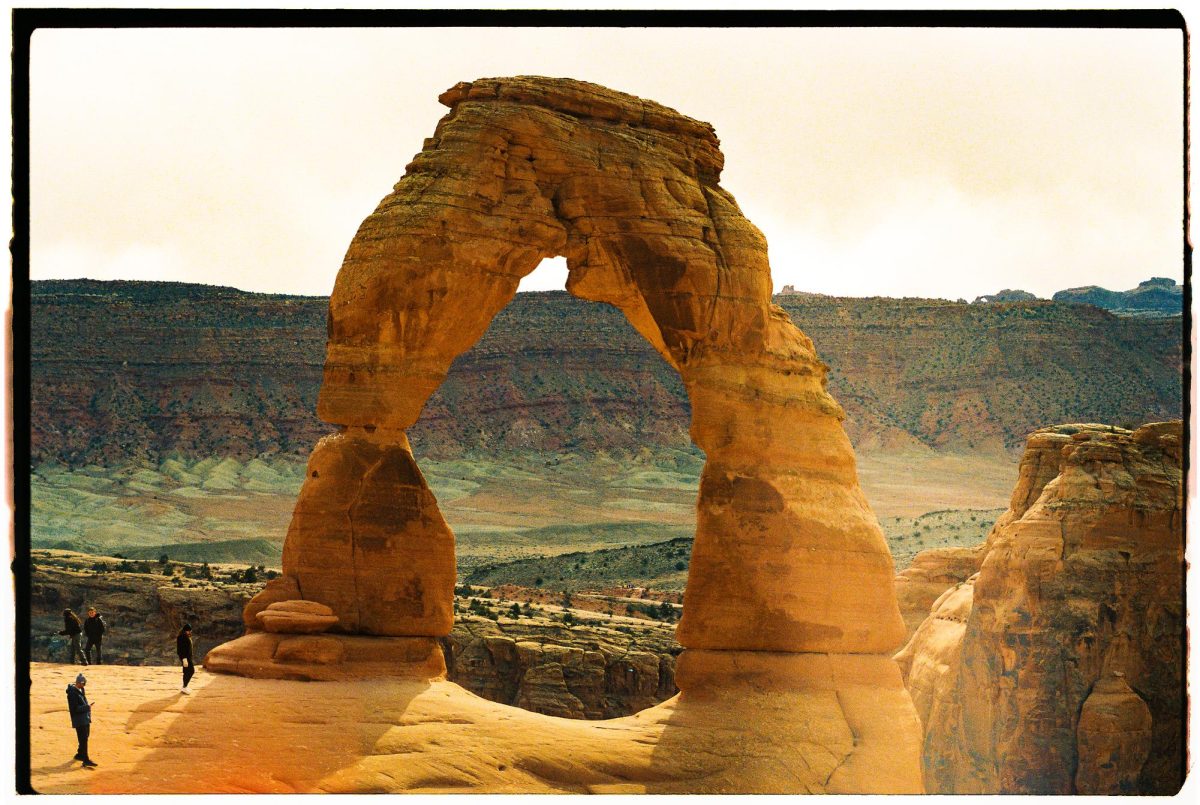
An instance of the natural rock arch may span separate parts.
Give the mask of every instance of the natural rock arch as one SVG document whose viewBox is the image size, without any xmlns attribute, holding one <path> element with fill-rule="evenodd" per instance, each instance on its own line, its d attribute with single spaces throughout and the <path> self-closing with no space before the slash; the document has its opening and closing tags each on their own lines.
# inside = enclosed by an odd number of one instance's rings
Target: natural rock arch
<svg viewBox="0 0 1200 805">
<path fill-rule="evenodd" d="M 414 460 L 405 434 L 458 355 L 470 348 L 515 293 L 520 280 L 548 256 L 564 255 L 569 267 L 568 290 L 579 298 L 613 304 L 682 376 L 692 407 L 691 437 L 708 457 L 700 482 L 697 529 L 678 640 L 692 650 L 884 654 L 905 635 L 892 588 L 893 567 L 886 544 L 857 482 L 853 452 L 841 426 L 842 410 L 825 390 L 825 371 L 809 340 L 772 301 L 766 241 L 718 183 L 724 160 L 712 127 L 650 101 L 574 80 L 521 77 L 460 83 L 439 97 L 450 108 L 394 190 L 363 223 L 350 246 L 330 300 L 328 350 L 317 413 L 341 431 L 316 445 L 285 544 L 282 576 L 247 608 L 247 626 L 259 627 L 255 614 L 272 601 L 300 598 L 327 604 L 340 619 L 334 631 L 362 635 L 440 637 L 452 626 L 453 538 Z"/>
</svg>

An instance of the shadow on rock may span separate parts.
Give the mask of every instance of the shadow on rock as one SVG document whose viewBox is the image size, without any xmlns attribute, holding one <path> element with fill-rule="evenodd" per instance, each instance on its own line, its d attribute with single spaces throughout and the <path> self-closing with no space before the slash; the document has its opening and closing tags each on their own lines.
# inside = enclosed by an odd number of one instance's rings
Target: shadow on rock
<svg viewBox="0 0 1200 805">
<path fill-rule="evenodd" d="M 171 705 L 176 703 L 182 698 L 183 694 L 178 692 L 172 695 L 144 703 L 135 708 L 126 722 L 124 729 L 130 731 L 156 716 L 166 712 Z"/>
<path fill-rule="evenodd" d="M 160 699 L 140 706 L 129 720 L 128 729 L 139 729 L 138 741 L 155 746 L 130 769 L 103 770 L 89 787 L 90 793 L 294 793 L 320 790 L 319 781 L 370 753 L 376 742 L 392 725 L 391 719 L 405 710 L 412 699 L 429 687 L 426 681 L 393 678 L 340 682 L 312 682 L 252 679 L 213 674 L 172 715 L 161 734 L 162 721 L 152 720 L 179 697 Z M 385 723 L 369 703 L 382 699 L 388 703 Z"/>
</svg>

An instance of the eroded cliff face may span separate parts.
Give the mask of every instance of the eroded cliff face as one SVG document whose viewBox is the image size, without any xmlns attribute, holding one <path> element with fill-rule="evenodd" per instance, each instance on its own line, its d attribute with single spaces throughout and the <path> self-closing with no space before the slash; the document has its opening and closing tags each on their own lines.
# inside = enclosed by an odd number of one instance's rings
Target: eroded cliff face
<svg viewBox="0 0 1200 805">
<path fill-rule="evenodd" d="M 978 572 L 945 592 L 897 658 L 924 726 L 924 771 L 927 790 L 940 793 L 1176 793 L 1183 781 L 1184 656 L 1182 423 L 1153 423 L 1132 431 L 1097 425 L 1062 425 L 1031 434 L 1010 510 L 997 522 L 986 543 Z"/>
<path fill-rule="evenodd" d="M 628 715 L 656 705 L 678 692 L 674 680 L 678 645 L 651 630 L 636 639 L 610 629 L 568 629 L 546 625 L 530 626 L 517 633 L 485 619 L 459 620 L 450 636 L 442 640 L 449 678 L 486 699 L 543 714 L 572 718 L 603 719 Z"/>
</svg>

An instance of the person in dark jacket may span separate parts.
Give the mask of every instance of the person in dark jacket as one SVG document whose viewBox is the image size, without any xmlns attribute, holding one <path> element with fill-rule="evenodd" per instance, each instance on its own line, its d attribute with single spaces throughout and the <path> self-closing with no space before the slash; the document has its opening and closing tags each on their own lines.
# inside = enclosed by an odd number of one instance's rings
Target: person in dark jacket
<svg viewBox="0 0 1200 805">
<path fill-rule="evenodd" d="M 87 611 L 88 616 L 83 623 L 83 631 L 86 636 L 85 654 L 89 664 L 92 660 L 92 646 L 96 649 L 95 664 L 102 664 L 102 654 L 101 645 L 103 636 L 106 631 L 106 624 L 94 607 L 89 607 Z"/>
<path fill-rule="evenodd" d="M 193 644 L 191 636 L 192 629 L 190 624 L 184 623 L 177 637 L 177 654 L 181 662 L 183 670 L 181 692 L 183 694 L 190 695 L 191 691 L 187 687 L 195 671 L 193 656 Z"/>
<path fill-rule="evenodd" d="M 68 685 L 66 689 L 67 701 L 72 725 L 77 734 L 78 748 L 74 759 L 82 761 L 85 768 L 92 768 L 98 765 L 90 759 L 88 751 L 88 740 L 90 732 L 91 716 L 91 705 L 88 701 L 85 691 L 86 679 L 83 674 L 78 674 L 73 685 Z"/>
<path fill-rule="evenodd" d="M 78 659 L 85 666 L 89 664 L 88 660 L 82 649 L 81 644 L 82 623 L 69 607 L 64 612 L 64 630 L 59 632 L 60 635 L 68 636 L 69 642 L 69 663 L 73 664 Z"/>
</svg>

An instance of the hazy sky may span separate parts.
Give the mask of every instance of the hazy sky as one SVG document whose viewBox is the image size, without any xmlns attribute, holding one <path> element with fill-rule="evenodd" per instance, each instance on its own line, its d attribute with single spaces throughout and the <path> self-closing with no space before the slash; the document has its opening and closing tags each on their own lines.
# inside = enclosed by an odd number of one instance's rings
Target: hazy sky
<svg viewBox="0 0 1200 805">
<path fill-rule="evenodd" d="M 1182 34 L 1178 31 L 941 29 L 424 29 L 152 30 L 39 30 L 33 37 L 31 72 L 31 276 L 35 279 L 81 277 L 194 281 L 260 291 L 327 294 L 356 226 L 390 190 L 444 112 L 436 96 L 461 79 L 522 74 L 576 77 L 649 98 L 715 125 L 727 160 L 721 183 L 768 238 L 774 286 L 845 295 L 972 297 L 1011 286 L 1044 295 L 1088 283 L 1124 290 L 1153 275 L 1182 279 Z M 566 273 L 541 270 L 524 287 L 561 287 Z"/>
</svg>

